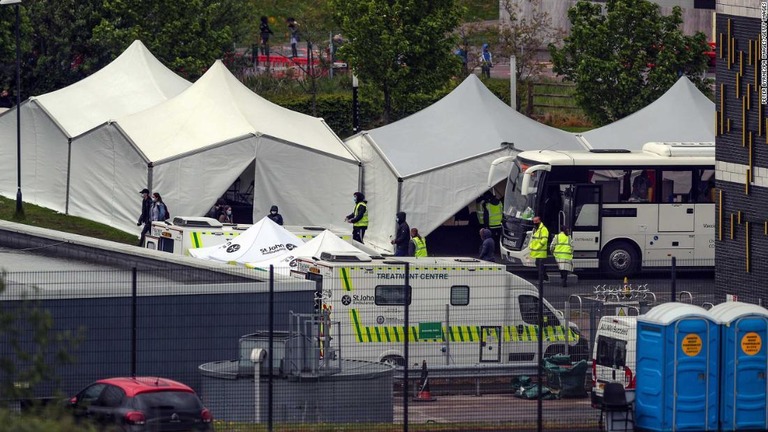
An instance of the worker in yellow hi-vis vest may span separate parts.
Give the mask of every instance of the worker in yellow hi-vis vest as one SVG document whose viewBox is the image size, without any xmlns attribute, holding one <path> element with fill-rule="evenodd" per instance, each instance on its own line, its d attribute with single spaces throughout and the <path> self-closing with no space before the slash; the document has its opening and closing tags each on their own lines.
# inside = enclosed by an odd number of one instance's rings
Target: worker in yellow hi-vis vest
<svg viewBox="0 0 768 432">
<path fill-rule="evenodd" d="M 534 231 L 529 244 L 530 252 L 530 257 L 535 260 L 540 280 L 548 281 L 548 277 L 544 269 L 544 262 L 548 255 L 548 246 L 549 232 L 545 225 L 541 222 L 541 218 L 538 216 L 534 216 L 532 220 L 534 224 Z"/>
<path fill-rule="evenodd" d="M 573 271 L 573 262 L 572 264 L 573 254 L 572 239 L 570 235 L 569 227 L 563 226 L 558 234 L 554 238 L 550 247 L 550 248 L 557 263 L 560 271 L 563 287 L 567 287 L 567 278 L 569 273 Z"/>
<path fill-rule="evenodd" d="M 408 256 L 421 257 L 427 257 L 428 255 L 425 238 L 421 237 L 417 228 L 411 228 L 410 230 L 411 240 L 409 244 Z"/>
</svg>

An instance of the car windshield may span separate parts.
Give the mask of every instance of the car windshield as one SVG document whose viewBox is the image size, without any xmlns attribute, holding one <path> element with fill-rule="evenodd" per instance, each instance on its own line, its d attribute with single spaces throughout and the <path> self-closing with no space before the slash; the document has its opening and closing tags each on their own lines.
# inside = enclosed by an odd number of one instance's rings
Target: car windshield
<svg viewBox="0 0 768 432">
<path fill-rule="evenodd" d="M 198 412 L 202 409 L 202 405 L 198 397 L 194 393 L 179 391 L 161 391 L 157 392 L 150 392 L 138 394 L 135 399 L 138 408 L 146 413 L 155 412 L 161 413 L 165 411 L 182 412 Z"/>
</svg>

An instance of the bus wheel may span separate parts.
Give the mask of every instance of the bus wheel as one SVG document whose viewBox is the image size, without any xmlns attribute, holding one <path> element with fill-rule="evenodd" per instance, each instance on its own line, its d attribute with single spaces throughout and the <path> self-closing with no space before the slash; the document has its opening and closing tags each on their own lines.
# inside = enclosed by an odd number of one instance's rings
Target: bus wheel
<svg viewBox="0 0 768 432">
<path fill-rule="evenodd" d="M 405 365 L 405 361 L 404 360 L 401 356 L 391 355 L 392 356 L 387 356 L 382 359 L 381 363 L 396 367 L 401 367 Z"/>
<path fill-rule="evenodd" d="M 612 243 L 604 252 L 601 259 L 602 265 L 605 271 L 616 277 L 623 277 L 632 275 L 639 267 L 639 257 L 634 247 L 627 242 L 619 241 L 621 242 Z"/>
</svg>

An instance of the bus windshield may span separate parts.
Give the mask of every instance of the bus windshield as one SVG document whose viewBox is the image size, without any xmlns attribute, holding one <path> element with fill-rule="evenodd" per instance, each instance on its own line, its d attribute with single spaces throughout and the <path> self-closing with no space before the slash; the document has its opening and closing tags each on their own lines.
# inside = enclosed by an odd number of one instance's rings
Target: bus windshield
<svg viewBox="0 0 768 432">
<path fill-rule="evenodd" d="M 524 169 L 519 160 L 516 159 L 508 178 L 505 192 L 504 209 L 504 213 L 509 216 L 521 219 L 532 219 L 535 211 L 536 193 L 525 195 L 522 194 L 522 182 Z M 538 179 L 535 176 L 531 184 L 533 191 L 538 184 Z"/>
</svg>

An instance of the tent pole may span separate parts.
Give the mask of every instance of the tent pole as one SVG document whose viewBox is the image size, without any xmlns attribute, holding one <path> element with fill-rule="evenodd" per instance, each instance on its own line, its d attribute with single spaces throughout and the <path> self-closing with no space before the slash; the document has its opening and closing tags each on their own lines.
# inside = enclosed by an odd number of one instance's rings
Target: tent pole
<svg viewBox="0 0 768 432">
<path fill-rule="evenodd" d="M 403 179 L 402 177 L 398 177 L 397 196 L 397 202 L 396 207 L 398 212 L 402 211 L 401 208 L 402 187 L 403 183 Z"/>
<path fill-rule="evenodd" d="M 67 167 L 67 177 L 66 181 L 65 204 L 65 214 L 67 215 L 69 214 L 68 210 L 70 198 L 70 190 L 71 168 L 71 152 L 72 138 L 68 138 L 68 144 Z"/>
<path fill-rule="evenodd" d="M 153 191 L 153 163 L 149 161 L 148 166 L 147 187 L 150 191 Z"/>
<path fill-rule="evenodd" d="M 516 56 L 512 55 L 510 58 L 510 107 L 517 111 L 517 87 L 516 64 Z"/>
</svg>

